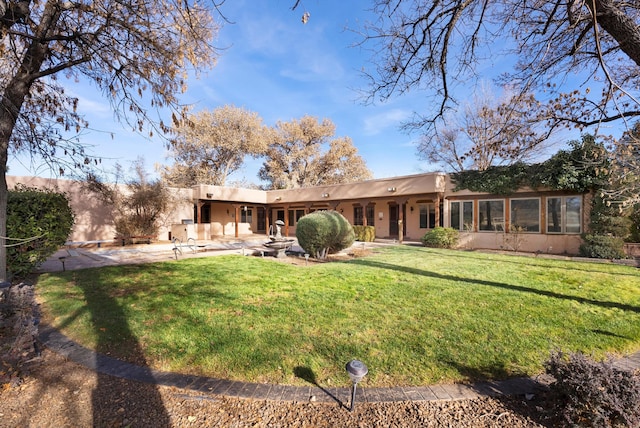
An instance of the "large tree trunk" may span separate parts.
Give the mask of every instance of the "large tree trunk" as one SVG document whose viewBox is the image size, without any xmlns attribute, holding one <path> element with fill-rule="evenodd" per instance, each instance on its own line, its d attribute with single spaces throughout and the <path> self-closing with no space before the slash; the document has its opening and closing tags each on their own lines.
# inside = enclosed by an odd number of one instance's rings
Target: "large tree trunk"
<svg viewBox="0 0 640 428">
<path fill-rule="evenodd" d="M 617 7 L 614 0 L 594 0 L 586 2 L 600 27 L 613 37 L 618 42 L 621 49 L 632 60 L 640 67 L 640 27 L 621 10 Z M 595 13 L 593 9 L 595 6 Z"/>
<path fill-rule="evenodd" d="M 0 282 L 8 281 L 7 262 L 7 227 L 6 229 L 8 189 L 6 180 L 9 146 L 13 130 L 17 122 L 22 107 L 35 79 L 34 75 L 40 70 L 47 53 L 47 46 L 40 43 L 33 41 L 15 74 L 8 83 L 0 97 Z M 55 14 L 49 15 L 52 19 Z"/>
</svg>

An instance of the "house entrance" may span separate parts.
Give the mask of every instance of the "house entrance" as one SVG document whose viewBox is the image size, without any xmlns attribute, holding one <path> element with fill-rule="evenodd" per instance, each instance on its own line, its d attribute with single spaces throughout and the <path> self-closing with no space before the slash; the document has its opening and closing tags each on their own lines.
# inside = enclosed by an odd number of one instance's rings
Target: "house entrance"
<svg viewBox="0 0 640 428">
<path fill-rule="evenodd" d="M 400 206 L 396 204 L 390 204 L 389 207 L 389 234 L 391 238 L 399 239 L 399 230 L 398 223 L 400 210 Z M 403 205 L 403 236 L 407 235 L 406 234 L 406 209 Z"/>
<path fill-rule="evenodd" d="M 266 233 L 266 211 L 264 207 L 258 207 L 257 210 L 257 233 Z"/>
</svg>

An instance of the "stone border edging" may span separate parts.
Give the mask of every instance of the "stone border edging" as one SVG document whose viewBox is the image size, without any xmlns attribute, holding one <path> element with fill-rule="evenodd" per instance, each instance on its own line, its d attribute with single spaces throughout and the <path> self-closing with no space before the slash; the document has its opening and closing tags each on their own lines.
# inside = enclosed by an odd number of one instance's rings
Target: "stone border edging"
<svg viewBox="0 0 640 428">
<path fill-rule="evenodd" d="M 40 325 L 39 338 L 45 346 L 74 362 L 100 373 L 135 381 L 230 397 L 261 400 L 330 403 L 334 402 L 344 406 L 350 401 L 351 387 L 334 387 L 326 388 L 318 385 L 294 386 L 252 383 L 159 371 L 122 361 L 93 351 L 73 341 L 53 327 Z M 360 401 L 371 403 L 407 401 L 445 401 L 471 399 L 483 397 L 508 396 L 534 394 L 546 389 L 552 379 L 545 374 L 534 378 L 516 378 L 500 381 L 489 381 L 470 384 L 444 384 L 416 387 L 368 387 L 362 386 L 357 390 Z M 630 360 L 629 368 L 640 367 L 640 352 L 634 354 L 635 360 Z"/>
</svg>

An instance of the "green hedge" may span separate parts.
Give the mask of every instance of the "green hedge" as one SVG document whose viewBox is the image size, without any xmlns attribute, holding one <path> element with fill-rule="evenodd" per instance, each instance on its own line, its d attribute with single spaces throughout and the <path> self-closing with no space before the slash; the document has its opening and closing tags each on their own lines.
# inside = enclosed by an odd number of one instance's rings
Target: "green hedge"
<svg viewBox="0 0 640 428">
<path fill-rule="evenodd" d="M 423 245 L 428 247 L 443 248 L 453 248 L 458 244 L 459 234 L 458 230 L 452 228 L 436 227 L 425 234 L 421 239 Z"/>
<path fill-rule="evenodd" d="M 9 238 L 7 252 L 7 267 L 11 275 L 15 277 L 22 277 L 29 273 L 63 245 L 67 239 L 75 222 L 68 198 L 65 194 L 47 190 L 42 190 L 21 186 L 9 192 L 7 210 L 7 234 Z"/>
<path fill-rule="evenodd" d="M 624 251 L 624 240 L 621 238 L 612 236 L 596 235 L 587 234 L 583 236 L 583 244 L 580 245 L 579 250 L 581 256 L 585 257 L 607 259 L 623 259 L 627 257 Z"/>
<path fill-rule="evenodd" d="M 355 225 L 353 228 L 355 236 L 355 240 L 363 242 L 373 242 L 375 239 L 375 227 L 371 226 Z"/>
</svg>

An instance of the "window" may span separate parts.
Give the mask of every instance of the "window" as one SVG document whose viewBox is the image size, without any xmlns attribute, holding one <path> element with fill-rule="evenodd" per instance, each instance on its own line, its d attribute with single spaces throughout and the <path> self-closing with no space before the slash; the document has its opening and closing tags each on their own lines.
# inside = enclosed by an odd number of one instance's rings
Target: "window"
<svg viewBox="0 0 640 428">
<path fill-rule="evenodd" d="M 465 231 L 473 231 L 473 201 L 464 201 L 462 202 L 450 202 L 450 227 L 458 230 Z"/>
<path fill-rule="evenodd" d="M 374 208 L 376 207 L 372 206 L 367 206 L 363 210 L 363 206 L 354 206 L 353 225 L 364 225 L 363 211 L 366 214 L 366 220 L 368 226 L 375 226 L 375 215 Z"/>
<path fill-rule="evenodd" d="M 354 225 L 363 225 L 363 207 L 361 206 L 354 206 Z"/>
<path fill-rule="evenodd" d="M 540 232 L 540 200 L 536 198 L 534 199 L 512 199 L 510 202 L 510 221 L 511 227 L 515 228 L 520 231 L 534 233 Z"/>
<path fill-rule="evenodd" d="M 241 210 L 241 218 L 240 222 L 243 223 L 247 223 L 252 224 L 252 209 L 247 207 L 243 207 Z"/>
<path fill-rule="evenodd" d="M 304 209 L 292 209 L 288 211 L 289 223 L 289 225 L 293 226 L 297 223 L 299 219 L 305 215 L 304 213 Z"/>
<path fill-rule="evenodd" d="M 504 200 L 490 200 L 488 201 L 479 201 L 479 230 L 484 231 L 504 231 Z"/>
<path fill-rule="evenodd" d="M 572 196 L 570 197 L 557 197 L 547 198 L 547 233 L 556 233 L 577 234 L 581 233 L 581 196 Z"/>
<path fill-rule="evenodd" d="M 425 204 L 419 206 L 420 222 L 420 228 L 425 228 L 432 229 L 436 227 L 435 216 L 435 204 Z"/>
<path fill-rule="evenodd" d="M 375 207 L 372 205 L 370 205 L 366 207 L 366 213 L 367 225 L 370 226 L 374 226 L 375 224 Z"/>
</svg>

